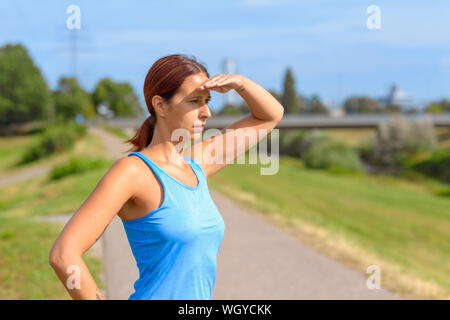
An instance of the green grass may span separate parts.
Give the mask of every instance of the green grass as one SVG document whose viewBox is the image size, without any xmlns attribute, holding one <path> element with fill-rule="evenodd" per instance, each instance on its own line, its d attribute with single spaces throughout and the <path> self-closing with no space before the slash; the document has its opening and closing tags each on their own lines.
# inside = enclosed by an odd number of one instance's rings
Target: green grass
<svg viewBox="0 0 450 320">
<path fill-rule="evenodd" d="M 0 197 L 0 206 L 3 216 L 11 217 L 20 216 L 34 216 L 49 215 L 71 213 L 76 211 L 93 190 L 98 182 L 108 169 L 106 167 L 87 171 L 80 174 L 76 174 L 68 176 L 64 179 L 52 181 L 46 176 L 41 176 L 3 188 Z M 112 160 L 109 165 L 112 165 Z"/>
<path fill-rule="evenodd" d="M 104 155 L 104 148 L 100 139 L 91 134 L 87 134 L 84 138 L 76 142 L 75 146 L 72 150 L 61 153 L 52 154 L 48 157 L 38 160 L 26 165 L 18 165 L 19 162 L 26 149 L 41 137 L 42 133 L 37 133 L 23 136 L 0 137 L 0 154 L 2 155 L 0 158 L 0 178 L 3 176 L 21 172 L 44 164 L 56 165 L 64 163 L 72 155 L 79 155 L 88 154 L 91 156 L 100 156 Z"/>
<path fill-rule="evenodd" d="M 72 299 L 49 264 L 48 261 L 49 251 L 63 226 L 51 223 L 34 221 L 26 217 L 18 217 L 10 218 L 0 217 L 0 254 L 2 258 L 0 260 L 0 299 L 5 300 L 16 299 L 20 300 L 63 299 Z M 90 271 L 99 287 L 101 289 L 104 285 L 98 276 L 102 271 L 102 265 L 98 259 L 86 254 L 83 258 Z"/>
<path fill-rule="evenodd" d="M 208 180 L 209 186 L 269 215 L 278 215 L 286 225 L 293 227 L 299 221 L 326 231 L 331 237 L 338 236 L 360 247 L 368 254 L 375 255 L 387 263 L 396 266 L 411 278 L 431 282 L 440 287 L 448 296 L 450 292 L 450 214 L 450 198 L 439 196 L 421 185 L 406 180 L 388 176 L 350 175 L 335 175 L 319 170 L 306 169 L 301 161 L 294 158 L 281 156 L 279 173 L 272 175 L 260 175 L 259 165 L 243 165 L 231 164 Z M 416 295 L 427 295 L 417 290 Z M 399 284 L 394 289 L 402 291 Z"/>
<path fill-rule="evenodd" d="M 56 214 L 63 214 L 75 212 L 82 204 L 104 174 L 108 168 L 104 167 L 77 174 L 71 175 L 63 179 L 54 181 L 50 180 L 48 175 L 40 176 L 0 188 L 0 299 L 72 299 L 47 261 L 51 247 L 62 229 L 62 224 L 37 221 L 34 217 Z M 99 139 L 89 134 L 78 142 L 73 150 L 69 152 L 53 156 L 46 161 L 56 164 L 64 163 L 72 155 L 82 156 L 87 154 L 95 156 L 104 155 L 104 149 Z M 82 257 L 101 290 L 104 285 L 98 277 L 103 268 L 101 261 L 87 253 Z M 11 152 L 9 156 L 9 164 L 13 163 L 19 152 Z M 36 137 L 28 136 L 23 138 L 23 145 Z M 0 151 L 9 148 L 6 143 L 0 144 Z M 24 166 L 24 170 L 32 166 Z"/>
<path fill-rule="evenodd" d="M 99 128 L 100 127 L 113 134 L 119 138 L 123 140 L 132 138 L 128 136 L 121 128 L 102 123 L 103 124 L 99 124 Z"/>
<path fill-rule="evenodd" d="M 8 170 L 16 167 L 16 163 L 21 159 L 21 156 L 28 146 L 30 146 L 33 142 L 37 140 L 38 134 L 33 135 L 0 137 L 0 151 L 1 155 L 0 160 L 0 173 L 8 171 Z"/>
</svg>

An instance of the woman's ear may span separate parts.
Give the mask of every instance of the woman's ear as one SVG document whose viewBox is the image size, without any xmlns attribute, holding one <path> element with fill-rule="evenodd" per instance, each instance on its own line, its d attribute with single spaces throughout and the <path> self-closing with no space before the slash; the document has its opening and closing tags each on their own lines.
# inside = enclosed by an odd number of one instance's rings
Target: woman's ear
<svg viewBox="0 0 450 320">
<path fill-rule="evenodd" d="M 165 117 L 166 115 L 168 106 L 166 101 L 161 96 L 157 95 L 154 95 L 152 99 L 152 104 L 155 111 L 160 117 Z"/>
</svg>

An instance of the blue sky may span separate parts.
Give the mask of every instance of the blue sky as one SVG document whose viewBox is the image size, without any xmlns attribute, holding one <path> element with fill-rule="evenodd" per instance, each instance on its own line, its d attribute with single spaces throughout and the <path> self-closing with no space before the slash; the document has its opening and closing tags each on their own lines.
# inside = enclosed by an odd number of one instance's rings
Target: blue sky
<svg viewBox="0 0 450 320">
<path fill-rule="evenodd" d="M 350 95 L 366 95 L 377 98 L 386 94 L 391 85 L 395 82 L 421 102 L 450 96 L 450 1 L 371 1 L 357 0 L 343 1 L 307 0 L 303 1 L 281 0 L 182 1 L 164 0 L 140 1 L 136 0 L 120 1 L 49 1 L 1 0 L 0 5 L 0 46 L 9 43 L 21 43 L 26 46 L 51 88 L 55 88 L 59 77 L 71 75 L 72 71 L 70 38 L 75 31 L 78 41 L 77 76 L 86 90 L 92 90 L 100 78 L 110 77 L 118 81 L 130 81 L 143 102 L 142 89 L 145 76 L 152 63 L 164 55 L 175 53 L 193 55 L 206 65 L 211 75 L 221 73 L 222 58 L 231 57 L 237 60 L 238 72 L 266 88 L 281 91 L 284 74 L 288 66 L 292 68 L 299 94 L 309 96 L 317 94 L 328 103 L 335 101 L 341 102 Z M 66 29 L 67 7 L 74 4 L 81 8 L 81 29 L 73 31 Z M 381 30 L 369 30 L 366 25 L 369 14 L 365 12 L 369 5 L 377 5 L 381 10 Z M 211 109 L 218 110 L 222 104 L 221 94 L 212 91 Z"/>
</svg>

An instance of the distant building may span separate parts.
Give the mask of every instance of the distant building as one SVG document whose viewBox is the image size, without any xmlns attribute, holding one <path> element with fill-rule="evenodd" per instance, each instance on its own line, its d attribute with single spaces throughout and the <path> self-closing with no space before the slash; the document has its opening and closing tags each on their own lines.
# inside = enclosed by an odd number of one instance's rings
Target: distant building
<svg viewBox="0 0 450 320">
<path fill-rule="evenodd" d="M 342 105 L 341 107 L 338 102 L 334 100 L 324 100 L 323 103 L 327 108 L 329 112 L 328 115 L 331 116 L 336 117 L 343 116 L 345 115 L 345 111 Z"/>
<path fill-rule="evenodd" d="M 345 111 L 343 107 L 337 107 L 339 108 L 331 109 L 329 112 L 330 116 L 337 117 L 343 116 L 345 115 Z"/>
<path fill-rule="evenodd" d="M 237 63 L 235 59 L 231 58 L 225 58 L 222 62 L 222 73 L 229 74 L 235 74 L 238 72 L 237 69 Z M 240 97 L 236 91 L 235 90 L 231 90 L 223 94 L 223 106 L 227 105 L 225 104 L 229 104 L 238 105 L 239 103 Z"/>
<path fill-rule="evenodd" d="M 98 108 L 98 114 L 103 117 L 109 119 L 110 119 L 114 117 L 114 111 L 109 108 L 106 104 L 101 104 Z"/>
<path fill-rule="evenodd" d="M 399 84 L 394 84 L 391 88 L 387 96 L 378 100 L 385 105 L 396 105 L 400 107 L 403 111 L 407 111 L 411 109 L 418 109 L 418 104 L 414 96 L 405 92 L 400 88 Z"/>
</svg>

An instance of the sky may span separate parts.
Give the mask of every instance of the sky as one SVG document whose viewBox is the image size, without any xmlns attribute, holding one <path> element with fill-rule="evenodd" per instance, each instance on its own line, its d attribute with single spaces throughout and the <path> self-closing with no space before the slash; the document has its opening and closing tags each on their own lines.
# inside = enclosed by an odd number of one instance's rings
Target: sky
<svg viewBox="0 0 450 320">
<path fill-rule="evenodd" d="M 316 94 L 330 106 L 337 106 L 351 95 L 363 95 L 378 98 L 385 96 L 394 83 L 398 83 L 402 89 L 421 103 L 450 97 L 450 1 L 380 1 L 350 0 L 346 1 L 318 0 L 240 0 L 218 1 L 130 0 L 126 1 L 0 0 L 0 46 L 10 43 L 20 43 L 25 46 L 51 88 L 55 90 L 59 78 L 75 73 L 81 84 L 87 91 L 92 91 L 100 79 L 109 77 L 116 81 L 126 81 L 131 83 L 145 108 L 142 90 L 145 76 L 152 64 L 162 56 L 178 53 L 194 56 L 206 66 L 211 76 L 223 72 L 221 66 L 224 58 L 236 59 L 239 73 L 268 89 L 281 92 L 286 69 L 292 69 L 298 94 L 308 97 Z M 80 7 L 80 29 L 70 30 L 65 23 L 71 14 L 65 11 L 71 4 Z M 369 29 L 366 22 L 374 12 L 366 12 L 370 4 L 379 7 L 380 29 Z M 220 109 L 223 101 L 220 93 L 212 92 L 210 107 L 216 111 Z M 76 68 L 72 61 L 71 40 L 76 37 Z"/>
</svg>

